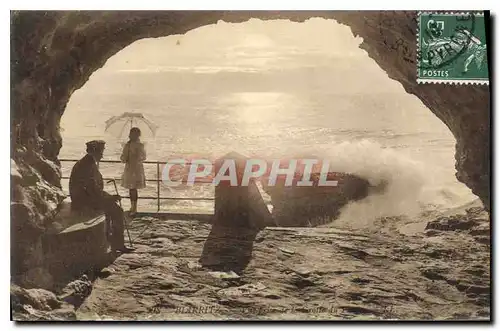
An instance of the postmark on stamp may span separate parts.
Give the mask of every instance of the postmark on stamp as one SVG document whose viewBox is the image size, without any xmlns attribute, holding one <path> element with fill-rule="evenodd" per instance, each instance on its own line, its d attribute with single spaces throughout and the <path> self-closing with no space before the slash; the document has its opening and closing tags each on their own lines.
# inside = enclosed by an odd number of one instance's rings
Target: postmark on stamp
<svg viewBox="0 0 500 331">
<path fill-rule="evenodd" d="M 488 71 L 487 51 L 484 15 L 471 12 L 461 13 L 432 13 L 420 12 L 418 19 L 417 83 L 477 84 L 489 84 Z"/>
</svg>

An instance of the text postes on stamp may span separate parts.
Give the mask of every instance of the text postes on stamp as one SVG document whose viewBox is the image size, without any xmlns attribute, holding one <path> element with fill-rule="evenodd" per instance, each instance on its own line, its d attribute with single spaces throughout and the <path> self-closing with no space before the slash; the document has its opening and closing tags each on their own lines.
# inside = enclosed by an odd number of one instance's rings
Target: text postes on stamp
<svg viewBox="0 0 500 331">
<path fill-rule="evenodd" d="M 470 12 L 464 13 L 427 13 L 423 12 L 419 14 L 417 78 L 417 83 L 448 83 L 471 84 L 489 84 L 486 38 L 484 15 Z"/>
</svg>

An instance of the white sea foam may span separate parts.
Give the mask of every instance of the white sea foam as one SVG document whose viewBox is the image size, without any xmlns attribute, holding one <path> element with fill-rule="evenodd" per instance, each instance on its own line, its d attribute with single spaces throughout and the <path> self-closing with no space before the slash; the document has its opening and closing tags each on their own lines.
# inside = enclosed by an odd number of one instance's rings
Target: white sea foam
<svg viewBox="0 0 500 331">
<path fill-rule="evenodd" d="M 386 189 L 381 193 L 374 193 L 361 200 L 352 202 L 343 208 L 340 218 L 335 221 L 335 225 L 348 225 L 352 227 L 368 227 L 377 219 L 382 217 L 403 216 L 407 218 L 415 218 L 423 212 L 432 209 L 439 208 L 443 209 L 462 204 L 471 200 L 473 196 L 469 194 L 462 195 L 454 194 L 446 187 L 440 186 L 439 175 L 439 170 L 426 163 L 414 159 L 394 149 L 384 148 L 376 142 L 366 140 L 355 142 L 344 142 L 333 144 L 330 149 L 322 151 L 315 151 L 316 156 L 330 159 L 330 171 L 336 171 L 350 173 L 368 180 L 371 185 L 375 186 L 387 183 Z"/>
</svg>

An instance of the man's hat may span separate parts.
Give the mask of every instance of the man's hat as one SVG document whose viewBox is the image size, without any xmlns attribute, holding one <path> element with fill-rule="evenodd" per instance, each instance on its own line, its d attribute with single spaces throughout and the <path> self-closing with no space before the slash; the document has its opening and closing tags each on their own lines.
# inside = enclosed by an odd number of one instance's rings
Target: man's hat
<svg viewBox="0 0 500 331">
<path fill-rule="evenodd" d="M 105 143 L 105 141 L 101 140 L 93 140 L 86 143 L 87 149 L 88 150 L 95 150 L 104 149 Z"/>
</svg>

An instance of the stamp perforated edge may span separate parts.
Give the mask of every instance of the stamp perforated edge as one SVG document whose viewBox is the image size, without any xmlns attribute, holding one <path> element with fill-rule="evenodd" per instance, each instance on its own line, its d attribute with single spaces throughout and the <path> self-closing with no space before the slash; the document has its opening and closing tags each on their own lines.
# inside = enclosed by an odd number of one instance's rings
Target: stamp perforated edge
<svg viewBox="0 0 500 331">
<path fill-rule="evenodd" d="M 442 15 L 448 15 L 452 16 L 459 15 L 464 15 L 472 13 L 476 16 L 484 16 L 484 12 L 465 11 L 467 12 L 446 12 L 424 11 L 419 11 L 417 14 L 417 22 L 418 20 L 417 29 L 416 39 L 417 47 L 417 57 L 416 70 L 417 84 L 437 84 L 460 85 L 489 85 L 489 79 L 479 80 L 458 80 L 450 79 L 446 80 L 434 79 L 427 79 L 419 78 L 420 44 L 420 19 L 421 15 L 429 14 Z"/>
<path fill-rule="evenodd" d="M 459 85 L 489 85 L 489 80 L 457 80 L 449 79 L 451 80 L 430 79 L 419 79 L 421 78 L 417 79 L 417 83 L 422 84 L 433 84 L 431 83 L 438 84 Z"/>
</svg>

